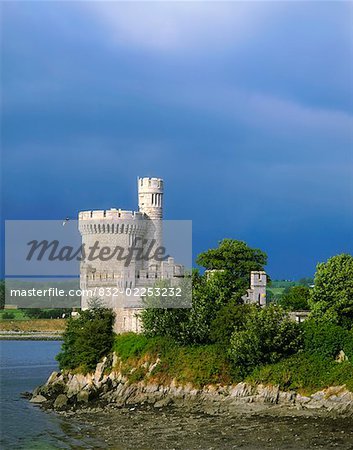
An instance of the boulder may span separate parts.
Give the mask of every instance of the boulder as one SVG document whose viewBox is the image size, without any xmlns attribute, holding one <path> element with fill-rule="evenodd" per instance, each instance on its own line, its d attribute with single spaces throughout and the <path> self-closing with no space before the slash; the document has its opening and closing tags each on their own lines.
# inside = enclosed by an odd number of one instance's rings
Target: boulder
<svg viewBox="0 0 353 450">
<path fill-rule="evenodd" d="M 102 361 L 102 362 L 97 364 L 96 369 L 94 375 L 94 382 L 97 386 L 99 383 L 103 378 L 104 374 L 107 369 L 111 367 L 111 358 L 105 357 L 104 357 Z"/>
<path fill-rule="evenodd" d="M 77 402 L 82 403 L 88 403 L 90 394 L 88 390 L 83 390 L 77 393 Z"/>
<path fill-rule="evenodd" d="M 30 402 L 33 403 L 34 403 L 38 404 L 43 403 L 47 401 L 46 397 L 43 396 L 43 395 L 37 394 L 39 395 L 35 395 L 31 398 Z"/>
<path fill-rule="evenodd" d="M 60 410 L 65 408 L 67 405 L 68 401 L 68 397 L 64 394 L 59 394 L 54 403 L 54 409 Z"/>
<path fill-rule="evenodd" d="M 87 386 L 88 382 L 85 376 L 81 374 L 75 374 L 70 380 L 67 384 L 67 396 L 70 398 L 75 395 Z"/>
<path fill-rule="evenodd" d="M 54 371 L 53 371 L 49 377 L 45 384 L 47 386 L 52 384 L 56 381 L 59 379 L 57 378 L 61 375 L 58 372 Z"/>
</svg>

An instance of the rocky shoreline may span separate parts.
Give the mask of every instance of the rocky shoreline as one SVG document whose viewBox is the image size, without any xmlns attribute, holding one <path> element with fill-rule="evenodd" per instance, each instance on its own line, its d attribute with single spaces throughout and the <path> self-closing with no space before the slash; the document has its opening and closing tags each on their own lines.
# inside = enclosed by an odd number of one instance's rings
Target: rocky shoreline
<svg viewBox="0 0 353 450">
<path fill-rule="evenodd" d="M 255 410 L 262 410 L 271 408 L 273 412 L 281 408 L 289 412 L 302 411 L 318 414 L 323 412 L 344 417 L 353 417 L 353 393 L 349 391 L 343 386 L 332 386 L 308 396 L 303 396 L 294 391 L 285 392 L 280 390 L 278 386 L 254 385 L 242 382 L 235 385 L 209 385 L 199 389 L 189 384 L 180 385 L 174 380 L 166 384 L 160 384 L 154 381 L 152 373 L 159 363 L 159 358 L 152 362 L 144 361 L 143 366 L 145 373 L 142 379 L 133 381 L 131 376 L 139 367 L 133 367 L 128 375 L 121 369 L 122 365 L 116 354 L 105 358 L 97 366 L 95 372 L 86 375 L 66 372 L 53 372 L 44 385 L 38 387 L 31 393 L 27 394 L 31 402 L 48 409 L 53 409 L 57 411 L 73 411 L 87 408 L 116 407 L 133 407 L 137 405 L 145 405 L 152 406 L 156 409 L 171 406 L 189 408 L 196 408 L 207 413 L 235 413 L 242 409 Z"/>
</svg>

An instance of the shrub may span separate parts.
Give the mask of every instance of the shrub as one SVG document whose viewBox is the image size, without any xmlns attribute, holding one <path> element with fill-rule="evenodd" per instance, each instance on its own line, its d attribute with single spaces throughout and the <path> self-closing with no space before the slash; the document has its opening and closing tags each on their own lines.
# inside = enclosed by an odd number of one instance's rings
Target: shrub
<svg viewBox="0 0 353 450">
<path fill-rule="evenodd" d="M 327 262 L 318 264 L 315 279 L 314 287 L 311 291 L 310 302 L 313 317 L 337 324 L 349 329 L 353 327 L 353 256 L 348 254 L 341 254 L 330 258 Z"/>
<path fill-rule="evenodd" d="M 92 371 L 103 356 L 107 355 L 112 349 L 114 338 L 113 328 L 114 318 L 114 314 L 111 309 L 98 307 L 87 310 L 81 312 L 79 317 L 75 318 L 69 318 L 66 329 L 63 336 L 63 342 L 61 351 L 56 357 L 59 363 L 60 369 L 79 369 L 84 372 Z"/>
<path fill-rule="evenodd" d="M 344 350 L 349 344 L 351 333 L 339 326 L 328 322 L 316 322 L 312 320 L 308 320 L 303 324 L 304 332 L 304 347 L 306 352 L 319 355 L 324 358 L 335 358 L 338 354 L 340 350 Z"/>
<path fill-rule="evenodd" d="M 300 326 L 296 323 L 290 320 L 282 308 L 275 305 L 272 305 L 262 309 L 253 306 L 251 313 L 248 315 L 244 330 L 235 331 L 231 337 L 230 356 L 235 366 L 237 366 L 244 372 L 248 372 L 253 366 L 269 363 L 273 363 L 278 361 L 282 358 L 297 352 L 302 347 L 302 335 Z"/>
<path fill-rule="evenodd" d="M 247 321 L 247 317 L 251 310 L 251 305 L 239 305 L 234 301 L 222 307 L 217 314 L 215 319 L 211 323 L 210 335 L 213 342 L 225 348 L 229 347 L 231 337 L 234 331 L 243 329 Z"/>
<path fill-rule="evenodd" d="M 15 314 L 12 312 L 8 311 L 4 311 L 1 316 L 2 319 L 7 320 L 11 320 L 15 318 Z"/>
<path fill-rule="evenodd" d="M 304 286 L 294 286 L 290 288 L 289 287 L 288 291 L 283 294 L 279 302 L 281 306 L 285 309 L 290 311 L 303 310 L 308 310 L 309 306 L 308 302 L 310 295 L 310 291 L 308 287 Z"/>
<path fill-rule="evenodd" d="M 322 357 L 317 354 L 310 355 L 306 353 L 299 353 L 275 364 L 259 367 L 254 370 L 247 378 L 246 380 L 254 383 L 273 384 L 279 385 L 280 389 L 287 390 L 299 390 L 308 394 L 327 387 L 336 385 L 346 385 L 348 389 L 353 390 L 353 365 L 348 361 L 340 363 Z"/>
</svg>

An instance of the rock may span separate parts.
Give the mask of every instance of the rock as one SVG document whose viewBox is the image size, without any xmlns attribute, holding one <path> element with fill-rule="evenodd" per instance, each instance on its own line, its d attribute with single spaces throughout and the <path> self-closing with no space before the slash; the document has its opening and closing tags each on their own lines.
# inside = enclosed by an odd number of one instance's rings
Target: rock
<svg viewBox="0 0 353 450">
<path fill-rule="evenodd" d="M 46 397 L 45 397 L 42 395 L 38 394 L 38 395 L 33 396 L 30 401 L 31 403 L 35 403 L 38 404 L 43 403 L 47 401 Z"/>
<path fill-rule="evenodd" d="M 120 359 L 116 353 L 115 352 L 113 353 L 112 366 L 113 368 L 117 367 L 120 361 Z"/>
<path fill-rule="evenodd" d="M 160 358 L 157 358 L 155 362 L 156 363 L 154 363 L 149 367 L 148 371 L 148 375 L 150 375 L 154 369 L 158 366 L 160 362 Z"/>
<path fill-rule="evenodd" d="M 348 358 L 342 349 L 338 354 L 336 358 L 336 362 L 341 363 L 348 360 Z"/>
<path fill-rule="evenodd" d="M 59 394 L 54 403 L 54 409 L 60 410 L 65 408 L 66 407 L 68 402 L 68 398 L 67 396 L 63 394 Z"/>
<path fill-rule="evenodd" d="M 67 394 L 68 398 L 71 398 L 87 386 L 88 382 L 85 376 L 81 374 L 75 374 L 70 380 L 67 384 Z"/>
<path fill-rule="evenodd" d="M 266 403 L 278 403 L 279 393 L 279 387 L 277 386 L 266 386 L 260 385 L 257 387 L 257 391 L 259 398 L 256 398 L 256 400 L 264 401 Z"/>
<path fill-rule="evenodd" d="M 46 383 L 44 384 L 47 385 L 47 386 L 52 384 L 56 381 L 59 379 L 57 378 L 61 375 L 58 372 L 54 371 L 53 371 L 49 377 Z"/>
<path fill-rule="evenodd" d="M 84 390 L 77 393 L 77 402 L 82 403 L 88 403 L 90 394 L 88 390 Z"/>
<path fill-rule="evenodd" d="M 160 408 L 165 407 L 173 403 L 173 400 L 168 396 L 164 398 L 156 402 L 155 402 L 153 406 L 156 408 Z"/>
<path fill-rule="evenodd" d="M 303 396 L 299 394 L 297 394 L 296 399 L 296 403 L 301 404 L 305 404 L 311 401 L 311 398 L 306 396 Z"/>
<path fill-rule="evenodd" d="M 102 361 L 102 362 L 97 364 L 94 376 L 94 382 L 97 386 L 102 379 L 104 375 L 104 373 L 110 366 L 111 368 L 111 359 L 107 357 L 104 357 Z"/>
</svg>

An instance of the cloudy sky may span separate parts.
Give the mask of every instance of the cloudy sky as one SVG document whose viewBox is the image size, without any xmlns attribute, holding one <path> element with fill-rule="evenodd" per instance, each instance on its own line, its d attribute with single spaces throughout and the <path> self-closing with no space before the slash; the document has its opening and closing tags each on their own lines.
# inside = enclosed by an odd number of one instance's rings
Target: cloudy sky
<svg viewBox="0 0 353 450">
<path fill-rule="evenodd" d="M 59 2 L 7 2 L 2 4 L 2 83 L 3 211 L 5 219 L 52 219 L 76 216 L 79 210 L 116 207 L 136 209 L 136 176 L 162 176 L 165 180 L 165 210 L 167 219 L 192 219 L 194 254 L 216 245 L 218 240 L 227 237 L 243 240 L 266 251 L 269 257 L 268 271 L 273 278 L 296 278 L 313 274 L 316 263 L 340 252 L 353 252 L 353 4 L 347 2 Z"/>
</svg>

